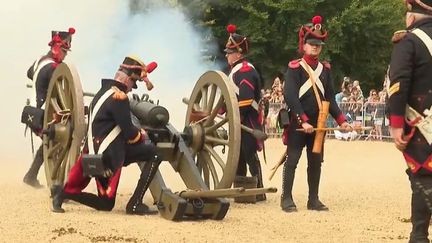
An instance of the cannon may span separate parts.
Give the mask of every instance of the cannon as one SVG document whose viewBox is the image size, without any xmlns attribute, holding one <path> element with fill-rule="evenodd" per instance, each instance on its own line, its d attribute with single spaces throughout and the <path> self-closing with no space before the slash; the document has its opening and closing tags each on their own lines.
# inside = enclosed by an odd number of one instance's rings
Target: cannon
<svg viewBox="0 0 432 243">
<path fill-rule="evenodd" d="M 146 99 L 130 99 L 131 113 L 137 118 L 138 124 L 147 131 L 151 139 L 156 145 L 163 160 L 169 162 L 172 167 L 180 175 L 186 187 L 183 191 L 173 192 L 166 186 L 161 171 L 157 172 L 150 186 L 150 190 L 161 216 L 170 220 L 177 221 L 190 218 L 195 219 L 211 219 L 220 220 L 224 218 L 230 206 L 228 198 L 276 192 L 276 188 L 262 188 L 246 189 L 242 187 L 236 188 L 231 188 L 235 178 L 240 148 L 241 130 L 244 129 L 261 138 L 266 138 L 263 133 L 241 125 L 237 100 L 233 85 L 223 73 L 218 71 L 208 71 L 199 78 L 189 98 L 184 98 L 183 102 L 187 104 L 187 109 L 184 129 L 180 132 L 169 123 L 169 113 L 164 107 L 153 104 Z M 57 67 L 50 82 L 45 113 L 43 143 L 44 147 L 44 161 L 48 185 L 63 185 L 68 172 L 78 156 L 85 133 L 86 122 L 82 88 L 75 68 L 71 64 L 62 63 Z"/>
</svg>

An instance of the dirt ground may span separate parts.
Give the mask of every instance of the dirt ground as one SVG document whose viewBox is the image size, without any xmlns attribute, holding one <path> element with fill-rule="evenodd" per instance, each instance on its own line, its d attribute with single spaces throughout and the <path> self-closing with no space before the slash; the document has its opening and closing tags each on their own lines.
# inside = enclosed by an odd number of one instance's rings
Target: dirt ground
<svg viewBox="0 0 432 243">
<path fill-rule="evenodd" d="M 307 194 L 306 167 L 306 157 L 302 156 L 296 175 L 293 193 L 299 212 L 286 214 L 279 208 L 282 177 L 280 169 L 271 182 L 267 180 L 269 172 L 282 153 L 283 147 L 280 140 L 270 139 L 266 144 L 268 165 L 263 164 L 265 185 L 277 187 L 279 191 L 274 194 L 268 194 L 268 201 L 252 205 L 237 204 L 232 201 L 230 208 L 224 220 L 220 221 L 207 220 L 203 221 L 171 222 L 159 216 L 130 216 L 125 214 L 124 208 L 135 186 L 138 176 L 138 168 L 134 166 L 127 167 L 122 174 L 116 205 L 112 212 L 100 212 L 71 202 L 64 205 L 66 214 L 52 214 L 49 209 L 50 202 L 47 189 L 34 190 L 21 182 L 22 177 L 29 165 L 30 161 L 4 162 L 0 175 L 0 242 L 224 242 L 407 242 L 411 226 L 409 222 L 410 210 L 410 192 L 403 159 L 392 143 L 363 141 L 346 142 L 334 140 L 327 140 L 320 192 L 320 199 L 330 208 L 330 212 L 315 212 L 306 210 Z M 170 179 L 168 184 L 175 191 L 183 189 L 177 175 L 169 170 L 169 165 L 163 164 L 162 170 Z M 145 195 L 145 202 L 151 204 L 153 199 L 149 193 Z M 44 176 L 42 172 L 38 178 L 44 183 Z M 95 188 L 91 182 L 91 192 Z"/>
</svg>

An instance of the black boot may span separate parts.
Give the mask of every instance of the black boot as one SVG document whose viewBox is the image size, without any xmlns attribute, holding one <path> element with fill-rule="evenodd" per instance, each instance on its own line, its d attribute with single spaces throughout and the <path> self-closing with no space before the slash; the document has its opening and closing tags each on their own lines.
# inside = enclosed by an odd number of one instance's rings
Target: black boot
<svg viewBox="0 0 432 243">
<path fill-rule="evenodd" d="M 316 162 L 308 165 L 307 174 L 308 174 L 309 196 L 308 202 L 307 205 L 307 209 L 311 210 L 322 211 L 327 211 L 330 209 L 326 206 L 320 201 L 318 196 L 320 179 L 321 169 L 321 162 Z"/>
<path fill-rule="evenodd" d="M 84 192 L 76 193 L 72 194 L 63 192 L 63 199 L 66 199 L 74 201 L 87 206 L 95 209 L 99 211 L 112 211 L 115 205 L 115 195 L 113 198 L 109 198 L 105 196 L 100 196 L 90 193 Z"/>
<path fill-rule="evenodd" d="M 295 171 L 296 167 L 295 166 L 291 166 L 286 162 L 284 163 L 283 174 L 283 179 L 282 190 L 281 203 L 280 205 L 283 211 L 288 212 L 296 212 L 297 208 L 293 200 L 292 193 L 293 184 L 295 175 Z"/>
<path fill-rule="evenodd" d="M 310 198 L 307 204 L 307 208 L 308 210 L 323 211 L 329 211 L 329 208 L 326 206 L 318 199 L 312 200 Z"/>
<path fill-rule="evenodd" d="M 264 187 L 263 184 L 262 172 L 260 162 L 257 154 L 255 152 L 255 155 L 249 160 L 248 165 L 249 163 L 249 168 L 251 175 L 256 177 L 257 179 L 257 188 L 262 188 Z M 266 200 L 266 194 L 260 194 L 256 195 L 256 200 L 257 202 Z"/>
<path fill-rule="evenodd" d="M 63 194 L 63 186 L 59 185 L 54 185 L 51 187 L 52 205 L 52 212 L 59 213 L 64 213 L 65 211 L 66 210 L 62 209 L 62 204 L 64 199 Z"/>
<path fill-rule="evenodd" d="M 153 161 L 145 162 L 141 169 L 141 174 L 136 188 L 126 207 L 126 213 L 129 214 L 142 215 L 146 215 L 157 214 L 158 212 L 157 210 L 153 210 L 144 204 L 142 202 L 143 197 L 158 169 L 158 167 L 161 161 L 159 157 L 156 154 Z"/>
<path fill-rule="evenodd" d="M 411 213 L 412 231 L 411 231 L 409 243 L 429 243 L 428 234 L 428 230 L 430 222 L 431 213 L 427 205 L 424 197 L 421 193 L 418 188 L 416 188 L 412 185 L 413 190 L 411 204 Z"/>
<path fill-rule="evenodd" d="M 31 166 L 26 174 L 23 179 L 23 182 L 28 185 L 38 189 L 44 187 L 38 182 L 37 177 L 39 170 L 43 163 L 43 146 L 41 145 L 37 151 L 34 159 Z"/>
</svg>

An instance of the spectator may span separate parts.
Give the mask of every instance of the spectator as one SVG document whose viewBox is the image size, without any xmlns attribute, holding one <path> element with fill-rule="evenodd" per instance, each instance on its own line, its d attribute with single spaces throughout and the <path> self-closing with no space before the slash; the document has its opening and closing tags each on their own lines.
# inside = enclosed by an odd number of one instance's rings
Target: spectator
<svg viewBox="0 0 432 243">
<path fill-rule="evenodd" d="M 357 89 L 360 95 L 360 96 L 364 97 L 363 93 L 358 80 L 356 80 L 353 82 L 353 86 L 352 87 Z"/>
<path fill-rule="evenodd" d="M 350 84 L 346 81 L 345 81 L 347 77 L 345 77 L 345 79 L 342 83 L 340 92 L 335 95 L 335 99 L 338 104 L 340 105 L 341 102 L 348 102 L 348 99 L 351 94 L 350 95 L 350 90 L 348 88 L 348 84 Z"/>
<path fill-rule="evenodd" d="M 271 96 L 269 91 L 268 93 L 262 89 L 261 92 L 261 96 L 262 96 L 260 100 L 259 105 L 261 106 L 261 110 L 265 113 L 263 114 L 264 116 L 263 125 L 267 127 L 268 126 L 267 119 L 266 119 L 268 115 L 269 111 L 269 101 Z"/>
<path fill-rule="evenodd" d="M 274 80 L 272 87 L 273 92 L 274 90 L 278 90 L 279 88 L 282 89 L 283 85 L 282 87 L 282 83 L 279 77 L 276 77 Z"/>
<path fill-rule="evenodd" d="M 368 99 L 367 97 L 367 102 L 372 103 L 379 102 L 380 97 L 378 96 L 377 91 L 376 89 L 371 89 L 369 95 Z"/>
<path fill-rule="evenodd" d="M 376 131 L 377 138 L 378 140 L 382 140 L 382 127 L 384 119 L 385 113 L 385 103 L 380 101 L 378 97 L 378 100 L 375 111 L 373 117 L 374 124 L 374 128 Z"/>
<path fill-rule="evenodd" d="M 351 90 L 351 97 L 354 101 L 358 103 L 362 103 L 364 99 L 363 95 L 359 89 L 354 87 L 353 85 L 353 88 Z"/>
<path fill-rule="evenodd" d="M 280 88 L 276 90 L 276 96 L 277 98 L 276 103 L 284 103 L 283 93 L 283 89 L 281 88 Z"/>
<path fill-rule="evenodd" d="M 354 88 L 352 88 L 351 96 L 349 98 L 349 111 L 353 118 L 354 117 L 356 121 L 357 119 L 357 117 L 361 115 L 362 110 L 363 106 L 363 98 L 359 93 L 358 89 Z"/>
<path fill-rule="evenodd" d="M 387 92 L 384 90 L 383 90 L 379 92 L 379 102 L 385 103 L 387 101 L 388 95 L 387 97 Z"/>
</svg>

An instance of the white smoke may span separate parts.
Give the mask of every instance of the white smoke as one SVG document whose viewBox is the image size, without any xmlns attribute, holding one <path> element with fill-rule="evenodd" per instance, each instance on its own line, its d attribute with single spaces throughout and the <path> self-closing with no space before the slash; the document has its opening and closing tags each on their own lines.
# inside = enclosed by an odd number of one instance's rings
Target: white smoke
<svg viewBox="0 0 432 243">
<path fill-rule="evenodd" d="M 0 11 L 0 32 L 2 37 L 0 62 L 3 91 L 1 98 L 2 128 L 0 134 L 4 141 L 0 149 L 4 161 L 30 161 L 30 139 L 23 137 L 23 126 L 20 122 L 20 115 L 28 92 L 25 87 L 27 70 L 37 57 L 46 53 L 49 49 L 47 45 L 51 36 L 51 30 L 66 30 L 70 27 L 77 29 L 72 41 L 72 50 L 66 59 L 77 67 L 84 91 L 95 92 L 99 89 L 101 78 L 112 78 L 119 65 L 125 56 L 132 54 L 138 56 L 145 62 L 157 61 L 160 66 L 149 76 L 156 87 L 150 93 L 150 98 L 157 100 L 170 111 L 171 121 L 179 130 L 183 129 L 186 106 L 182 104 L 181 98 L 189 96 L 196 81 L 205 70 L 216 69 L 212 64 L 203 61 L 201 50 L 208 47 L 202 44 L 203 33 L 194 29 L 187 17 L 179 9 L 155 7 L 156 1 L 144 1 L 146 9 L 139 8 L 132 15 L 129 10 L 130 3 L 126 1 L 83 0 L 69 1 L 50 0 L 34 1 L 16 0 L 2 4 Z M 142 86 L 136 92 L 140 94 L 146 91 L 141 82 Z"/>
</svg>

